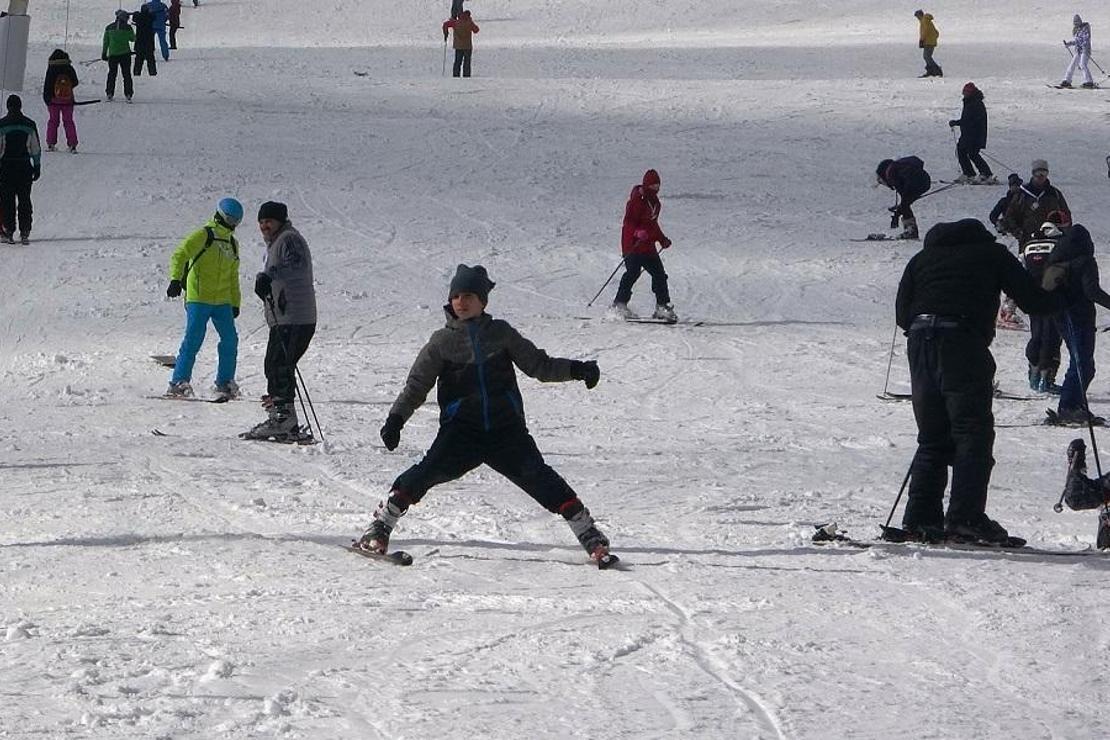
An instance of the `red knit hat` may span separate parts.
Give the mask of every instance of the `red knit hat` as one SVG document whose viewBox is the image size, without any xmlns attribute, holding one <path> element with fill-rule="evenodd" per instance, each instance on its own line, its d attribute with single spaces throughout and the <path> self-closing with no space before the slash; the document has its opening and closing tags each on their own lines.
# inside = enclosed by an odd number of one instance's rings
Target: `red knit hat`
<svg viewBox="0 0 1110 740">
<path fill-rule="evenodd" d="M 978 91 L 978 89 L 973 82 L 967 82 L 962 89 L 962 95 L 966 97 Z"/>
<path fill-rule="evenodd" d="M 661 181 L 660 177 L 657 171 L 653 169 L 648 169 L 643 176 L 642 186 L 646 188 L 653 185 L 660 185 Z"/>
</svg>

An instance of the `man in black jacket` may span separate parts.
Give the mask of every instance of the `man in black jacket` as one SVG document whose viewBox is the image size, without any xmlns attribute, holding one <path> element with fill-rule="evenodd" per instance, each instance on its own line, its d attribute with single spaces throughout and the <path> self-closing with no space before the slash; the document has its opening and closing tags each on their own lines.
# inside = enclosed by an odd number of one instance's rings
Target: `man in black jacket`
<svg viewBox="0 0 1110 740">
<path fill-rule="evenodd" d="M 971 82 L 967 82 L 962 89 L 963 105 L 960 118 L 948 121 L 950 128 L 959 126 L 961 130 L 956 149 L 956 155 L 963 173 L 956 182 L 982 184 L 997 184 L 997 180 L 980 152 L 987 145 L 987 113 L 983 99 L 983 93 Z M 974 168 L 978 168 L 978 177 Z"/>
<path fill-rule="evenodd" d="M 41 170 L 41 147 L 35 122 L 22 114 L 22 99 L 13 93 L 6 100 L 7 115 L 0 119 L 0 209 L 3 215 L 3 223 L 0 227 L 0 239 L 6 243 L 13 243 L 17 212 L 21 243 L 29 243 L 33 211 L 30 195 L 32 183 L 39 178 Z"/>
<path fill-rule="evenodd" d="M 990 351 L 1000 292 L 1008 294 L 1029 314 L 1050 313 L 1062 308 L 1062 299 L 1041 289 L 1004 245 L 998 244 L 979 220 L 967 219 L 952 223 L 938 223 L 927 232 L 923 249 L 910 260 L 900 281 L 896 302 L 896 321 L 907 333 L 913 407 L 918 429 L 918 447 L 911 466 L 911 484 L 902 526 L 924 540 L 952 539 L 1007 543 L 1008 532 L 985 514 L 994 436 L 992 406 L 995 363 Z M 951 494 L 947 515 L 942 511 L 948 466 L 953 468 Z"/>
</svg>

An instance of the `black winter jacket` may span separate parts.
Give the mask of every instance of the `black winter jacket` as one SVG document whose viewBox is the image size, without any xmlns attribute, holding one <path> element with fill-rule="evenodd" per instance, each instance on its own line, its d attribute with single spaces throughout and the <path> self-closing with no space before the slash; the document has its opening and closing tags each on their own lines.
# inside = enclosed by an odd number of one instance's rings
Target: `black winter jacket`
<svg viewBox="0 0 1110 740">
<path fill-rule="evenodd" d="M 77 75 L 68 55 L 62 50 L 57 49 L 50 55 L 44 80 L 43 95 L 44 103 L 49 106 L 53 99 L 56 80 L 60 75 L 65 74 L 69 76 L 72 83 L 71 87 L 76 88 L 79 83 Z"/>
<path fill-rule="evenodd" d="M 1028 314 L 1052 314 L 1063 307 L 1063 297 L 1042 290 L 1005 246 L 997 242 L 981 222 L 975 219 L 965 219 L 955 222 L 939 223 L 932 227 L 925 236 L 923 249 L 911 258 L 900 281 L 896 301 L 896 320 L 899 327 L 907 331 L 916 315 L 927 314 L 961 317 L 970 329 L 990 343 L 993 339 L 1000 292 L 1005 292 Z"/>
<path fill-rule="evenodd" d="M 1075 322 L 1093 326 L 1095 319 L 1095 303 L 1110 310 L 1110 296 L 1100 287 L 1098 266 L 1094 256 L 1094 246 L 1089 231 L 1083 226 L 1077 224 L 1063 230 L 1065 234 L 1049 256 L 1048 265 L 1066 265 L 1067 271 L 1065 280 L 1055 291 L 1061 293 L 1066 303 L 1066 315 Z"/>
<path fill-rule="evenodd" d="M 153 16 L 145 4 L 138 12 L 132 15 L 135 28 L 135 47 L 136 52 L 140 51 L 153 52 L 155 47 L 155 36 L 153 26 Z"/>
<path fill-rule="evenodd" d="M 930 189 L 931 185 L 931 179 L 929 174 L 924 168 L 924 163 L 920 158 L 911 155 L 894 161 L 888 166 L 882 177 L 883 182 L 889 187 L 897 192 L 904 203 L 914 201 Z"/>
<path fill-rule="evenodd" d="M 978 150 L 986 148 L 987 142 L 987 113 L 983 99 L 983 92 L 976 89 L 970 96 L 963 98 L 963 107 L 959 121 L 960 131 L 959 143 L 968 150 Z"/>
</svg>

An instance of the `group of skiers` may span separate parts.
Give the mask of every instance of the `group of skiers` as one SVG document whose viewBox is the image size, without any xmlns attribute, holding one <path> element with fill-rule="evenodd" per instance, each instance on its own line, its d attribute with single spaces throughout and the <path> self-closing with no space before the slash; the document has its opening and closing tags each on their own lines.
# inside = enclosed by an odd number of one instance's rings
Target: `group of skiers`
<svg viewBox="0 0 1110 740">
<path fill-rule="evenodd" d="M 181 27 L 181 0 L 169 0 L 168 6 L 161 0 L 147 0 L 136 13 L 120 9 L 116 11 L 114 20 L 104 29 L 101 58 L 109 64 L 105 90 L 108 101 L 114 98 L 117 75 L 122 72 L 125 99 L 131 103 L 134 92 L 132 75 L 141 76 L 144 65 L 150 77 L 158 75 L 155 46 L 156 39 L 163 62 L 169 60 L 171 50 L 177 50 L 177 32 Z M 134 55 L 133 70 L 131 59 Z"/>
</svg>

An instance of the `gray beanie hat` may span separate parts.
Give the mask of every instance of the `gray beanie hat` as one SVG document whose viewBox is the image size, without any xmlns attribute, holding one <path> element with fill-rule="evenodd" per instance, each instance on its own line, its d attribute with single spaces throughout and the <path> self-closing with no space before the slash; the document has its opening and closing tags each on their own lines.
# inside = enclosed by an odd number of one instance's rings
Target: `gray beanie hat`
<svg viewBox="0 0 1110 740">
<path fill-rule="evenodd" d="M 1039 170 L 1049 171 L 1049 169 L 1047 161 L 1043 159 L 1036 159 L 1032 161 L 1031 172 L 1036 172 Z"/>
<path fill-rule="evenodd" d="M 449 288 L 449 299 L 461 293 L 472 293 L 478 296 L 483 304 L 488 303 L 489 293 L 496 284 L 489 279 L 486 269 L 479 264 L 472 267 L 459 263 Z"/>
</svg>

